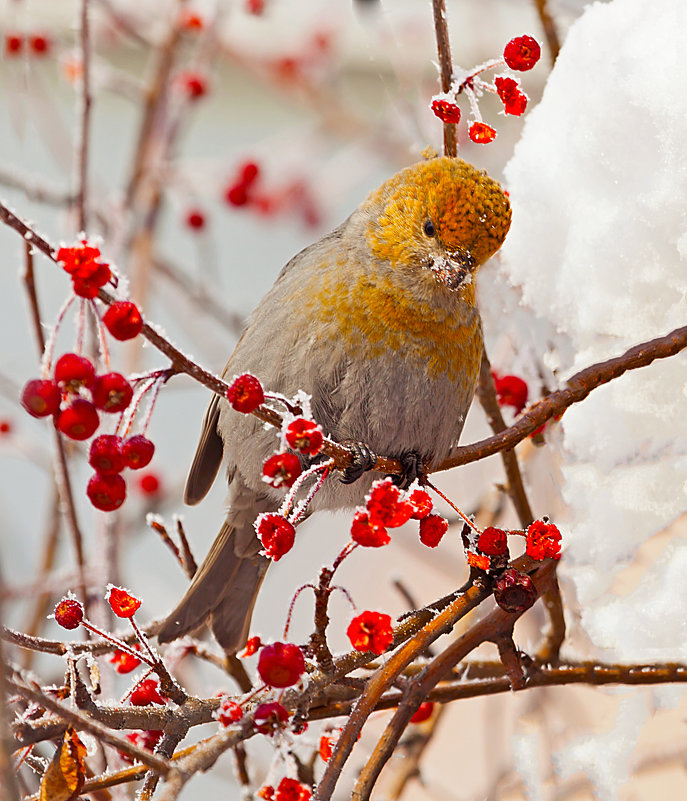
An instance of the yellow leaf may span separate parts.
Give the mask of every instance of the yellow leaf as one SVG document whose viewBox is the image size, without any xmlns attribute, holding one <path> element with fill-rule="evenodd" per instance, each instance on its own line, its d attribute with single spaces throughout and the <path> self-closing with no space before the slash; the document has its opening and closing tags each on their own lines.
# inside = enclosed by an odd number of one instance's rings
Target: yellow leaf
<svg viewBox="0 0 687 801">
<path fill-rule="evenodd" d="M 86 749 L 74 729 L 70 725 L 65 732 L 63 740 L 58 747 L 43 777 L 40 790 L 40 801 L 71 801 L 77 797 L 84 782 L 86 773 L 85 761 Z"/>
</svg>

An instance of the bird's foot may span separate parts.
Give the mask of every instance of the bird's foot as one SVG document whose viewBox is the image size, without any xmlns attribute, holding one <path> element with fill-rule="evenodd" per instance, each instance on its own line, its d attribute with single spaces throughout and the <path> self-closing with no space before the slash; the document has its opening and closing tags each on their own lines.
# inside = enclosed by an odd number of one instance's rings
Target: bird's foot
<svg viewBox="0 0 687 801">
<path fill-rule="evenodd" d="M 425 469 L 422 457 L 417 451 L 405 451 L 398 458 L 402 466 L 402 471 L 400 474 L 391 476 L 392 480 L 400 489 L 405 490 L 409 488 L 415 480 L 420 479 L 425 475 Z"/>
<path fill-rule="evenodd" d="M 341 444 L 347 447 L 351 453 L 352 457 L 352 461 L 350 465 L 342 470 L 342 475 L 340 481 L 345 484 L 352 484 L 364 474 L 375 466 L 377 459 L 376 455 L 364 443 L 353 441 L 344 441 Z"/>
</svg>

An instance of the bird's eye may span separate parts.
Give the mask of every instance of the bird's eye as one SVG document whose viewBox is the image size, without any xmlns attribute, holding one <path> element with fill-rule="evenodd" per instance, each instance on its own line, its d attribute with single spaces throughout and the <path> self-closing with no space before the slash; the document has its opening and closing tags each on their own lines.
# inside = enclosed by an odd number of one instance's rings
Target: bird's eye
<svg viewBox="0 0 687 801">
<path fill-rule="evenodd" d="M 433 223 L 429 218 L 424 222 L 423 229 L 424 232 L 427 237 L 434 237 L 436 233 L 435 227 Z"/>
</svg>

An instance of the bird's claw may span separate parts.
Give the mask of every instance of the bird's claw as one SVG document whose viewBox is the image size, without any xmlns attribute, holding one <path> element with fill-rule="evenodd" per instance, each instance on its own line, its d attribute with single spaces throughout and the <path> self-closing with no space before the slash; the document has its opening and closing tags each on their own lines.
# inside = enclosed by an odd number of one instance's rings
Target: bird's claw
<svg viewBox="0 0 687 801">
<path fill-rule="evenodd" d="M 398 458 L 402 466 L 402 473 L 392 476 L 392 480 L 400 489 L 405 490 L 409 488 L 414 481 L 425 475 L 425 469 L 422 457 L 417 451 L 405 451 Z"/>
<path fill-rule="evenodd" d="M 342 475 L 340 481 L 345 484 L 352 484 L 362 476 L 367 471 L 371 469 L 375 466 L 377 459 L 376 455 L 372 452 L 368 446 L 363 443 L 354 441 L 347 441 L 340 444 L 345 445 L 350 451 L 352 456 L 352 460 L 350 465 L 342 470 Z"/>
</svg>

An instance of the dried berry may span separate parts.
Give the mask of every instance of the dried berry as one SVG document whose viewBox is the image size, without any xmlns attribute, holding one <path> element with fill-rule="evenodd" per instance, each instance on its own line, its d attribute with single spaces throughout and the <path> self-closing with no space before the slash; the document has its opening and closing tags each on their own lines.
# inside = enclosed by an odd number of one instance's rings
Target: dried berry
<svg viewBox="0 0 687 801">
<path fill-rule="evenodd" d="M 497 604 L 506 611 L 512 613 L 525 611 L 533 605 L 537 598 L 537 591 L 529 575 L 520 572 L 512 568 L 507 568 L 499 577 L 494 586 L 494 597 Z"/>
</svg>

